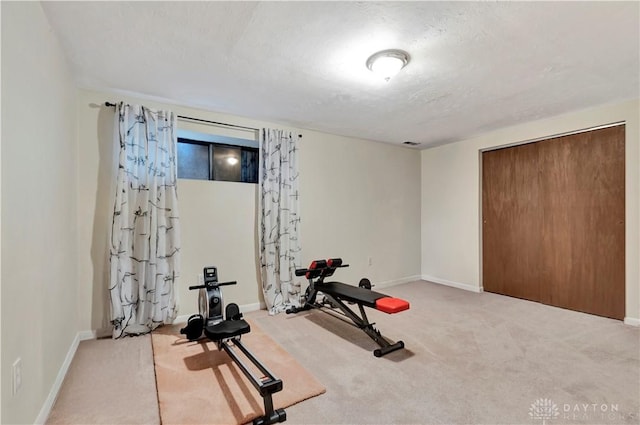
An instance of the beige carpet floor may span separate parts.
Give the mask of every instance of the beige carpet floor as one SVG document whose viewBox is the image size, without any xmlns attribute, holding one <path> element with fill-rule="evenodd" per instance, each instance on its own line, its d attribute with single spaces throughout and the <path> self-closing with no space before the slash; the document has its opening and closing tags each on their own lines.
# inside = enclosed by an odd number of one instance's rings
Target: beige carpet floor
<svg viewBox="0 0 640 425">
<path fill-rule="evenodd" d="M 295 315 L 261 316 L 253 319 L 327 386 L 327 394 L 288 409 L 290 423 L 330 424 L 542 424 L 544 417 L 533 418 L 531 409 L 540 400 L 550 400 L 549 414 L 559 413 L 545 420 L 545 425 L 564 424 L 640 424 L 640 329 L 625 325 L 620 321 L 599 317 L 489 293 L 475 293 L 421 281 L 382 289 L 378 291 L 410 301 L 411 310 L 389 315 L 368 309 L 369 318 L 388 338 L 405 341 L 406 350 L 394 352 L 382 358 L 375 358 L 370 352 L 378 346 L 362 332 L 319 311 Z"/>
<path fill-rule="evenodd" d="M 499 424 L 555 425 L 560 424 L 640 424 L 640 329 L 613 320 L 488 293 L 479 294 L 420 281 L 378 290 L 407 300 L 412 304 L 409 311 L 388 315 L 368 309 L 369 317 L 391 339 L 404 341 L 407 348 L 376 359 L 371 352 L 377 346 L 364 333 L 318 311 L 289 315 L 268 316 L 264 310 L 245 314 L 326 387 L 326 393 L 287 408 L 287 424 Z M 155 394 L 150 338 L 130 338 L 120 341 L 82 341 L 48 423 L 87 424 L 159 424 L 157 401 L 145 398 Z M 549 409 L 536 417 L 534 408 L 542 404 L 539 400 L 549 400 Z"/>
<path fill-rule="evenodd" d="M 191 343 L 178 333 L 181 326 L 168 326 L 153 331 L 152 338 L 160 414 L 162 424 L 245 424 L 264 414 L 263 399 L 226 352 L 220 351 L 214 343 L 206 340 Z M 268 336 L 255 323 L 251 323 L 251 332 L 242 336 L 242 342 L 275 376 L 283 381 L 283 390 L 273 395 L 274 408 L 285 408 L 325 392 L 325 388 L 291 356 Z M 260 378 L 260 372 L 236 350 L 248 367 Z"/>
<path fill-rule="evenodd" d="M 160 424 L 153 363 L 153 357 L 150 334 L 137 337 L 118 340 L 108 339 L 88 340 L 80 343 L 46 424 Z"/>
</svg>

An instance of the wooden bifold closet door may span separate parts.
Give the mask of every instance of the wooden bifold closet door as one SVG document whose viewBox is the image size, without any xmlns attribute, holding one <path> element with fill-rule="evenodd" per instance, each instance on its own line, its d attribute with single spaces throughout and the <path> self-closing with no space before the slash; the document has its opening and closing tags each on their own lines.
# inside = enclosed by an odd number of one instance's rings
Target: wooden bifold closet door
<svg viewBox="0 0 640 425">
<path fill-rule="evenodd" d="M 611 318 L 623 319 L 625 307 L 625 211 L 624 126 L 620 125 L 482 153 L 483 283 L 484 290 Z"/>
</svg>

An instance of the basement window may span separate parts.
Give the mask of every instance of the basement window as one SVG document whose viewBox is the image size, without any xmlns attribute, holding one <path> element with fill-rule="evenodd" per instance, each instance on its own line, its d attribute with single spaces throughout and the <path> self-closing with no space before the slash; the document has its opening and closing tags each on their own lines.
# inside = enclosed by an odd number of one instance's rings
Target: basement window
<svg viewBox="0 0 640 425">
<path fill-rule="evenodd" d="M 256 141 L 231 137 L 198 134 L 198 133 L 178 130 L 178 178 L 189 179 L 224 181 L 250 183 L 258 183 L 258 176 L 259 154 Z"/>
</svg>

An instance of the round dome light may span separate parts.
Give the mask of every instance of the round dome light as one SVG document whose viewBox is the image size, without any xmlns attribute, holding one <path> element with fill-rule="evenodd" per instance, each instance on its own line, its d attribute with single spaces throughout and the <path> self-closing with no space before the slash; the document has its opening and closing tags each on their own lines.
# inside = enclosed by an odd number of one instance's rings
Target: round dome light
<svg viewBox="0 0 640 425">
<path fill-rule="evenodd" d="M 369 57 L 366 62 L 367 68 L 387 81 L 388 81 L 409 63 L 410 57 L 408 53 L 397 49 L 391 49 L 378 52 Z"/>
</svg>

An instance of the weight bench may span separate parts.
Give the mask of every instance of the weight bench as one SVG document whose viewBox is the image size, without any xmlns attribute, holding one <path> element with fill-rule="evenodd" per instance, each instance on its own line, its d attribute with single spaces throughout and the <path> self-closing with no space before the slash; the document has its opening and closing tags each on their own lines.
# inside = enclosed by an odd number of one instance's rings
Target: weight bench
<svg viewBox="0 0 640 425">
<path fill-rule="evenodd" d="M 362 330 L 381 347 L 372 351 L 376 357 L 380 357 L 391 352 L 404 348 L 403 340 L 393 343 L 387 339 L 374 327 L 374 323 L 369 323 L 364 307 L 372 308 L 389 314 L 393 314 L 409 309 L 410 305 L 407 301 L 380 293 L 371 290 L 371 284 L 368 279 L 361 279 L 358 287 L 338 282 L 324 282 L 325 278 L 332 276 L 337 268 L 348 267 L 339 257 L 326 260 L 314 260 L 308 268 L 295 270 L 297 276 L 305 276 L 309 281 L 309 286 L 305 293 L 305 303 L 301 308 L 293 307 L 287 310 L 288 314 L 295 313 L 313 308 L 318 308 L 326 312 L 333 312 L 337 309 L 342 313 L 341 315 L 351 320 L 351 324 Z M 348 303 L 357 304 L 359 315 L 346 304 Z M 316 299 L 320 292 L 324 295 L 324 302 L 320 303 Z"/>
</svg>

